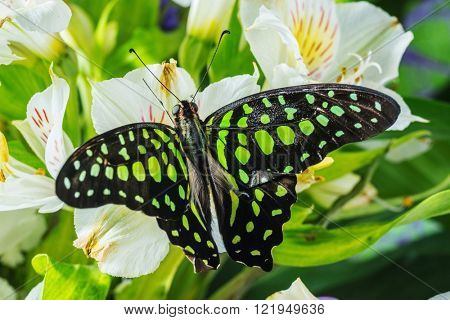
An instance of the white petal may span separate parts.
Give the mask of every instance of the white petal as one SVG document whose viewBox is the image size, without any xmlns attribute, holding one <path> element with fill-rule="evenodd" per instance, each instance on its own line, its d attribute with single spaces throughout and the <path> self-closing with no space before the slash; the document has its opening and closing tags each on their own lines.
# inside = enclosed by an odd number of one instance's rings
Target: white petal
<svg viewBox="0 0 450 320">
<path fill-rule="evenodd" d="M 25 300 L 42 300 L 44 284 L 44 281 L 40 281 L 35 287 L 33 287 L 26 297 Z"/>
<path fill-rule="evenodd" d="M 0 39 L 7 42 L 16 44 L 19 50 L 25 55 L 28 50 L 38 56 L 51 61 L 57 58 L 61 52 L 65 49 L 64 45 L 57 35 L 50 34 L 37 31 L 27 31 L 20 27 L 17 23 L 6 21 L 0 29 Z"/>
<path fill-rule="evenodd" d="M 166 109 L 170 112 L 177 102 L 176 98 L 171 95 L 158 82 L 145 68 L 140 68 L 129 73 L 123 78 L 118 78 L 96 83 L 92 83 L 92 93 L 93 97 L 92 116 L 95 128 L 98 133 L 102 133 L 124 125 L 140 122 L 159 122 L 171 125 L 171 121 L 167 114 L 163 111 L 161 105 L 145 84 L 143 78 L 147 82 L 152 90 L 163 103 Z M 163 65 L 151 65 L 147 67 L 176 95 L 182 100 L 189 99 L 196 89 L 195 85 L 191 77 L 184 69 L 176 67 L 176 62 L 172 61 Z"/>
<path fill-rule="evenodd" d="M 189 7 L 191 4 L 192 0 L 173 0 L 173 2 L 174 2 L 181 6 L 185 7 Z"/>
<path fill-rule="evenodd" d="M 397 147 L 389 150 L 389 151 L 386 155 L 386 159 L 394 163 L 400 163 L 406 161 L 411 160 L 429 151 L 432 147 L 431 143 L 431 139 L 422 138 L 420 139 L 413 139 L 405 143 L 404 143 Z"/>
<path fill-rule="evenodd" d="M 62 126 L 65 111 L 70 92 L 70 88 L 64 79 L 56 77 L 50 68 L 50 74 L 52 78 L 52 85 L 42 92 L 35 94 L 30 100 L 27 106 L 27 121 L 33 132 L 45 149 L 44 157 L 46 165 L 51 175 L 55 178 L 64 162 L 73 149 L 69 139 L 64 137 Z M 37 149 L 38 155 L 41 155 L 41 149 L 36 146 L 36 139 L 31 138 L 29 142 L 31 148 Z M 26 126 L 19 125 L 28 136 Z"/>
<path fill-rule="evenodd" d="M 20 26 L 29 31 L 38 31 L 44 33 L 48 33 L 59 32 L 63 30 L 68 26 L 71 16 L 70 8 L 61 0 L 30 0 L 28 1 L 11 1 L 12 3 L 10 13 L 14 19 L 18 22 Z"/>
<path fill-rule="evenodd" d="M 2 41 L 1 43 L 0 41 L 0 65 L 7 65 L 13 62 L 13 61 L 20 60 L 21 58 L 12 53 L 11 49 L 9 48 L 7 43 Z"/>
<path fill-rule="evenodd" d="M 39 213 L 48 213 L 55 212 L 61 209 L 64 204 L 58 198 L 55 193 L 55 184 L 54 180 L 42 175 L 23 174 L 23 172 L 21 177 L 10 177 L 4 182 L 0 184 L 0 211 L 7 211 L 31 208 L 39 208 Z"/>
<path fill-rule="evenodd" d="M 23 257 L 22 252 L 30 250 L 37 245 L 46 229 L 45 219 L 40 215 L 36 214 L 35 210 L 31 209 L 25 209 L 23 210 L 0 212 L 0 256 L 1 262 L 11 267 L 15 266 L 23 261 Z"/>
<path fill-rule="evenodd" d="M 99 268 L 103 272 L 114 276 L 130 278 L 147 274 L 155 271 L 168 252 L 169 248 L 169 241 L 166 233 L 159 228 L 156 218 L 147 216 L 142 213 L 130 210 L 123 206 L 108 205 L 97 209 L 75 210 L 75 226 L 78 239 L 74 241 L 75 246 L 84 250 L 86 254 L 98 261 Z"/>
<path fill-rule="evenodd" d="M 207 116 L 218 110 L 218 109 L 247 96 L 260 92 L 260 86 L 257 84 L 260 74 L 255 64 L 255 71 L 253 75 L 242 75 L 226 78 L 210 85 L 202 92 L 198 95 L 196 101 L 199 107 L 199 114 L 201 119 L 206 119 Z"/>
<path fill-rule="evenodd" d="M 218 0 L 212 1 L 196 0 L 192 0 L 187 23 L 187 33 L 199 39 L 205 39 L 213 42 L 218 41 L 219 37 L 223 30 L 227 29 L 235 2 L 235 0 Z"/>
<path fill-rule="evenodd" d="M 373 82 L 380 84 L 384 84 L 398 76 L 398 67 L 403 54 L 413 37 L 411 32 L 405 34 L 403 28 L 396 18 L 391 16 L 378 7 L 366 2 L 357 2 L 337 5 L 337 12 L 341 30 L 341 39 L 338 52 L 333 66 L 321 80 L 325 82 L 333 81 L 341 75 L 342 68 L 346 68 L 346 72 L 351 73 L 354 68 L 359 66 L 356 59 L 351 54 L 355 53 L 364 58 L 369 56 L 372 51 L 372 62 L 377 63 L 381 68 L 382 74 L 375 68 L 370 68 L 364 71 L 363 75 L 364 79 Z"/>
<path fill-rule="evenodd" d="M 303 60 L 308 69 L 310 77 L 318 81 L 333 62 L 338 47 L 340 35 L 338 18 L 336 12 L 335 2 L 332 0 L 298 0 L 296 1 L 289 1 L 287 25 L 293 34 L 297 42 Z"/>
<path fill-rule="evenodd" d="M 263 6 L 260 9 L 259 14 L 254 23 L 246 28 L 244 33 L 246 38 L 250 45 L 251 50 L 262 69 L 269 83 L 272 84 L 274 77 L 274 68 L 281 64 L 285 64 L 291 68 L 295 69 L 301 75 L 307 75 L 308 71 L 302 60 L 296 39 L 285 23 L 272 11 Z"/>
<path fill-rule="evenodd" d="M 17 120 L 12 122 L 12 123 L 19 131 L 31 149 L 41 160 L 45 162 L 45 145 L 41 139 L 35 133 L 28 120 L 26 119 L 22 121 Z"/>
<path fill-rule="evenodd" d="M 0 300 L 15 300 L 17 296 L 17 295 L 13 287 L 11 287 L 7 281 L 5 279 L 1 278 L 0 279 Z"/>
<path fill-rule="evenodd" d="M 185 69 L 177 67 L 177 60 L 172 59 L 167 63 L 151 65 L 149 68 L 163 84 L 181 100 L 189 100 L 195 92 L 197 88 L 191 76 Z M 174 106 L 178 103 L 178 100 L 174 97 L 165 89 L 161 85 L 145 68 L 141 68 L 129 72 L 124 78 L 134 82 L 144 87 L 148 93 L 149 89 L 144 84 L 143 80 L 144 78 L 150 87 L 164 104 L 164 105 L 170 112 Z"/>
<path fill-rule="evenodd" d="M 267 299 L 272 300 L 318 300 L 309 290 L 301 280 L 300 277 L 292 283 L 292 284 L 288 289 L 283 291 L 277 292 L 268 297 Z"/>
<path fill-rule="evenodd" d="M 290 67 L 286 64 L 280 64 L 275 67 L 273 71 L 273 76 L 272 80 L 270 84 L 270 89 L 274 89 L 292 86 L 305 85 L 313 82 L 310 78 L 303 74 L 298 72 L 298 69 Z"/>
</svg>

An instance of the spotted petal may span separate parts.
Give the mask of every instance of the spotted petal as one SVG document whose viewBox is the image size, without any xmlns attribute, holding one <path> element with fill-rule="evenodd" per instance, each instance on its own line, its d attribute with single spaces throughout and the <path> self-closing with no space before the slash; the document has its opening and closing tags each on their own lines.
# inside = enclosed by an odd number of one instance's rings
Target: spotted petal
<svg viewBox="0 0 450 320">
<path fill-rule="evenodd" d="M 73 243 L 77 247 L 83 249 L 88 256 L 97 260 L 101 271 L 111 275 L 129 278 L 141 276 L 155 271 L 168 252 L 169 248 L 169 241 L 165 232 L 159 229 L 156 219 L 135 211 L 130 210 L 122 206 L 109 205 L 95 209 L 75 209 L 75 226 L 78 239 Z"/>
<path fill-rule="evenodd" d="M 30 100 L 27 106 L 27 117 L 28 127 L 22 123 L 17 126 L 19 129 L 23 129 L 24 137 L 29 138 L 31 147 L 36 150 L 38 155 L 42 157 L 42 147 L 39 147 L 36 141 L 36 136 L 44 148 L 44 159 L 48 170 L 53 177 L 56 177 L 61 167 L 68 155 L 73 149 L 71 142 L 64 134 L 62 129 L 64 114 L 69 96 L 70 88 L 65 80 L 54 75 L 51 68 L 50 73 L 52 80 L 52 85 L 42 92 L 35 94 Z M 35 137 L 31 139 L 29 131 L 30 127 Z"/>
<path fill-rule="evenodd" d="M 250 45 L 251 50 L 256 58 L 264 73 L 269 83 L 273 87 L 272 83 L 274 79 L 274 68 L 279 65 L 284 63 L 291 69 L 295 70 L 297 74 L 306 76 L 308 72 L 299 51 L 296 39 L 288 27 L 274 11 L 270 10 L 263 5 L 259 11 L 259 15 L 251 25 L 245 26 L 245 36 Z"/>
</svg>

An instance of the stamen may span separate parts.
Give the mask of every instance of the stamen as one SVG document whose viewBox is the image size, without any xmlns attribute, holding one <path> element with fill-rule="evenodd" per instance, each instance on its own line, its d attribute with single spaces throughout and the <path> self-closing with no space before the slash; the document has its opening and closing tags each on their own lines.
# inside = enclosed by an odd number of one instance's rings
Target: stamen
<svg viewBox="0 0 450 320">
<path fill-rule="evenodd" d="M 363 79 L 363 75 L 368 69 L 372 68 L 376 68 L 381 75 L 383 71 L 381 67 L 378 63 L 371 61 L 372 53 L 371 50 L 365 60 L 359 55 L 355 53 L 349 55 L 356 57 L 359 61 L 359 66 L 353 67 L 352 72 L 348 72 L 348 68 L 343 68 L 340 75 L 337 77 L 336 82 L 341 83 L 351 84 L 360 83 Z"/>
</svg>

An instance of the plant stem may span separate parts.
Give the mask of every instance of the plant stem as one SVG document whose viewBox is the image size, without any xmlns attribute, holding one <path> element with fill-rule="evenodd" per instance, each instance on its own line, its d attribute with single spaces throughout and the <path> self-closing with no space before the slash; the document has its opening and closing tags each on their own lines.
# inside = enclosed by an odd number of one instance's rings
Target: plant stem
<svg viewBox="0 0 450 320">
<path fill-rule="evenodd" d="M 246 268 L 225 284 L 214 293 L 209 299 L 214 300 L 218 300 L 239 299 L 245 294 L 250 286 L 255 280 L 259 278 L 266 273 L 260 269 L 254 268 L 247 268 Z"/>
</svg>

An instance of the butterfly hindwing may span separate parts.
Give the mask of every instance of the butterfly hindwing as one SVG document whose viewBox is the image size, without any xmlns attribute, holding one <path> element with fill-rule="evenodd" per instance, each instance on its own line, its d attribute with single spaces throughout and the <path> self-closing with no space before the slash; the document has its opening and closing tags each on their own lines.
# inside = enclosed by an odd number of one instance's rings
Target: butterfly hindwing
<svg viewBox="0 0 450 320">
<path fill-rule="evenodd" d="M 87 208 L 98 207 L 109 203 L 126 205 L 129 209 L 142 211 L 146 214 L 166 219 L 177 219 L 180 208 L 185 209 L 188 203 L 187 199 L 189 190 L 186 161 L 182 152 L 179 140 L 172 129 L 162 124 L 145 123 L 129 125 L 112 130 L 96 137 L 87 142 L 73 153 L 61 170 L 56 182 L 56 191 L 59 198 L 69 205 L 78 208 Z"/>
<path fill-rule="evenodd" d="M 296 202 L 297 198 L 295 187 L 297 180 L 295 175 L 282 175 L 266 183 L 250 188 L 240 186 L 239 189 L 232 188 L 223 202 L 224 212 L 231 213 L 219 219 L 220 230 L 227 252 L 232 259 L 250 266 L 257 266 L 268 272 L 273 267 L 272 249 L 283 241 L 282 225 L 290 219 L 291 206 Z"/>
<path fill-rule="evenodd" d="M 211 150 L 214 156 L 225 169 L 230 172 L 243 184 L 255 185 L 254 172 L 298 173 L 319 162 L 330 152 L 347 143 L 361 141 L 384 131 L 394 123 L 398 116 L 400 109 L 397 103 L 391 98 L 379 92 L 362 87 L 336 84 L 320 84 L 272 90 L 242 99 L 225 107 L 208 117 L 205 121 Z"/>
<path fill-rule="evenodd" d="M 172 244 L 173 244 L 182 248 L 186 256 L 192 261 L 196 272 L 202 271 L 206 271 L 210 269 L 215 269 L 219 266 L 220 260 L 217 249 L 216 244 L 213 239 L 210 232 L 207 227 L 207 224 L 203 216 L 200 215 L 198 209 L 192 201 L 178 220 L 168 220 L 158 219 L 158 223 L 161 229 L 165 230 Z"/>
</svg>

